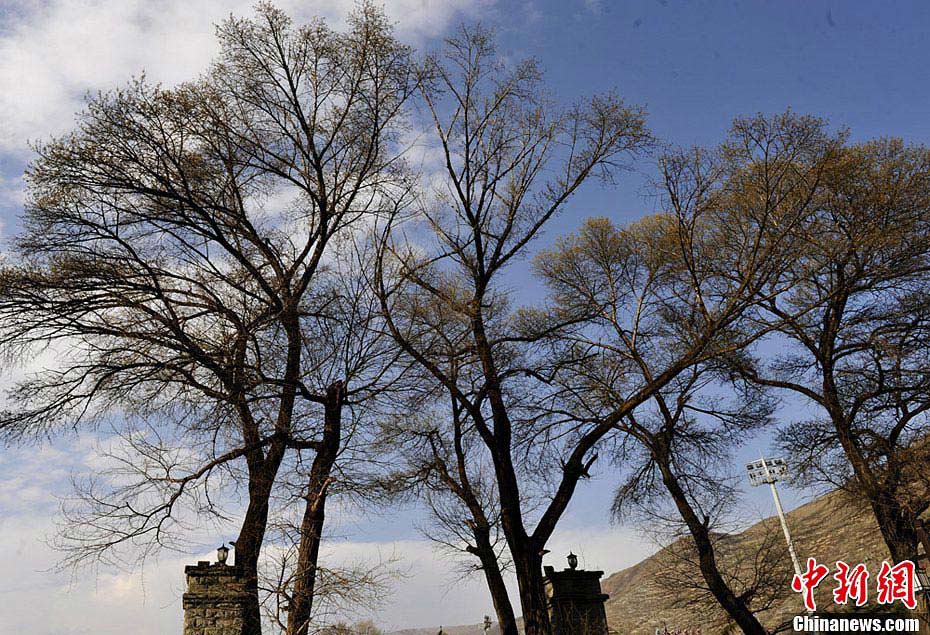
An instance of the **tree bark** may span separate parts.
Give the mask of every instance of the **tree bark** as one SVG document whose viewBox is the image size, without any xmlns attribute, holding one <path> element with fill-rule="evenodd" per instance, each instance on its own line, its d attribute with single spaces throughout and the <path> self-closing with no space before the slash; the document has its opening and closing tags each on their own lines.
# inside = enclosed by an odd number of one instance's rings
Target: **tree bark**
<svg viewBox="0 0 930 635">
<path fill-rule="evenodd" d="M 498 620 L 501 635 L 518 635 L 516 620 L 510 599 L 490 537 L 489 528 L 475 528 L 474 533 L 476 544 L 473 552 L 480 560 Z"/>
<path fill-rule="evenodd" d="M 538 550 L 535 553 L 528 549 L 515 551 L 511 548 L 512 552 L 523 613 L 525 635 L 550 635 L 551 627 L 542 568 L 542 557 Z"/>
<path fill-rule="evenodd" d="M 339 452 L 341 437 L 341 416 L 345 393 L 343 381 L 336 381 L 328 388 L 324 408 L 324 427 L 321 444 L 314 459 L 309 477 L 305 509 L 301 525 L 301 538 L 288 615 L 287 635 L 307 635 L 309 631 L 317 574 L 318 559 L 325 519 L 325 507 L 332 470 Z"/>
<path fill-rule="evenodd" d="M 841 446 L 852 468 L 853 474 L 861 494 L 868 502 L 876 519 L 880 532 L 892 558 L 896 563 L 905 560 L 916 560 L 917 554 L 918 537 L 916 528 L 917 518 L 904 507 L 897 498 L 897 488 L 908 486 L 895 475 L 882 479 L 874 470 L 856 442 L 849 418 L 841 403 L 838 389 L 832 375 L 832 366 L 826 366 L 823 384 L 824 402 Z"/>
<path fill-rule="evenodd" d="M 284 446 L 274 444 L 263 459 L 249 461 L 249 502 L 239 535 L 235 544 L 235 562 L 244 579 L 249 598 L 246 606 L 243 624 L 242 635 L 262 635 L 261 611 L 258 593 L 258 562 L 268 520 L 270 494 L 284 454 Z M 261 454 L 260 448 L 257 453 Z"/>
<path fill-rule="evenodd" d="M 674 501 L 691 534 L 698 554 L 700 571 L 712 595 L 745 635 L 767 635 L 767 631 L 758 620 L 744 601 L 738 598 L 723 578 L 718 567 L 709 528 L 698 516 L 668 463 L 660 459 L 658 463 L 662 474 L 663 482 Z"/>
<path fill-rule="evenodd" d="M 481 308 L 482 295 L 478 292 L 475 303 L 475 314 L 471 320 L 472 333 L 481 363 L 494 425 L 493 433 L 485 428 L 481 432 L 483 439 L 491 451 L 501 504 L 501 521 L 514 564 L 524 621 L 525 635 L 550 635 L 551 629 L 543 579 L 541 547 L 536 545 L 536 540 L 527 534 L 523 521 L 519 484 L 511 452 L 512 427 L 502 395 L 501 385 L 494 359 L 492 348 L 487 338 Z"/>
<path fill-rule="evenodd" d="M 884 541 L 895 564 L 908 559 L 916 562 L 918 541 L 914 528 L 917 519 L 897 506 L 884 504 L 882 500 L 883 496 L 879 495 L 875 500 L 870 499 L 870 503 Z"/>
</svg>

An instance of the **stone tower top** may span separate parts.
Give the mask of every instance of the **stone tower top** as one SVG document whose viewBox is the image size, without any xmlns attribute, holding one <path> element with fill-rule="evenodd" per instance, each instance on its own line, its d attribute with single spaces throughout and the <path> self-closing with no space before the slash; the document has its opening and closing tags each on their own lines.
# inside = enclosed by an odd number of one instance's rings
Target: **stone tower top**
<svg viewBox="0 0 930 635">
<path fill-rule="evenodd" d="M 603 575 L 603 571 L 589 571 L 577 569 L 577 558 L 571 558 L 570 567 L 559 572 L 550 566 L 544 568 L 546 577 L 545 581 L 551 621 L 554 635 L 606 635 L 608 628 L 604 603 L 610 597 L 601 590 L 600 579 Z"/>
<path fill-rule="evenodd" d="M 248 599 L 243 578 L 238 567 L 220 563 L 212 564 L 207 561 L 200 561 L 196 565 L 184 567 L 187 580 L 187 591 L 183 596 L 184 620 L 184 635 L 242 635 L 244 608 Z"/>
</svg>

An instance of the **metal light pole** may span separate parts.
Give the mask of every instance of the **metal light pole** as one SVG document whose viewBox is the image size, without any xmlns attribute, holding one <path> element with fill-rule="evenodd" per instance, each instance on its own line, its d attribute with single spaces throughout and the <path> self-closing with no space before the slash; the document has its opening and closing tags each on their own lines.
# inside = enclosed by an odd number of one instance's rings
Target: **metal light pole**
<svg viewBox="0 0 930 635">
<path fill-rule="evenodd" d="M 785 479 L 788 475 L 788 464 L 781 458 L 771 458 L 767 459 L 763 457 L 758 460 L 747 464 L 747 469 L 751 486 L 759 486 L 765 484 L 770 486 L 778 515 L 795 572 L 798 576 L 802 575 L 801 565 L 792 540 L 784 512 L 776 486 L 776 482 L 780 479 Z"/>
<path fill-rule="evenodd" d="M 786 479 L 789 473 L 787 461 L 779 458 L 768 458 L 760 457 L 760 459 L 747 464 L 750 484 L 754 487 L 766 484 L 770 486 L 778 515 L 795 572 L 798 577 L 803 576 L 799 559 L 795 548 L 776 486 L 776 482 L 780 479 Z M 808 613 L 813 615 L 814 611 L 808 609 Z M 816 629 L 815 634 L 820 633 Z"/>
</svg>

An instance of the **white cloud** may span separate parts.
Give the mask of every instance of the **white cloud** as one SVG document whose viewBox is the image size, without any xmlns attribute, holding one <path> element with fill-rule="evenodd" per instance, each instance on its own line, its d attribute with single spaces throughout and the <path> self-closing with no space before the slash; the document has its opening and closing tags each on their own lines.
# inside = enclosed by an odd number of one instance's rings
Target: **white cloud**
<svg viewBox="0 0 930 635">
<path fill-rule="evenodd" d="M 455 576 L 456 563 L 434 548 L 434 544 L 423 539 L 390 543 L 352 542 L 330 545 L 324 557 L 348 561 L 363 557 L 371 561 L 397 556 L 407 576 L 397 582 L 388 603 L 389 609 L 369 616 L 388 630 L 394 629 L 479 623 L 485 614 L 494 615 L 493 607 L 482 575 L 476 574 L 464 580 Z M 571 550 L 578 554 L 581 568 L 606 571 L 605 576 L 632 565 L 655 552 L 656 546 L 636 532 L 603 525 L 593 525 L 585 528 L 557 531 L 546 547 L 551 551 L 543 563 L 559 569 L 566 567 L 565 557 Z M 512 576 L 507 576 L 510 595 L 516 611 L 520 611 L 515 581 Z"/>
<path fill-rule="evenodd" d="M 4 237 L 5 222 L 3 216 L 3 207 L 7 206 L 13 209 L 17 209 L 21 208 L 25 199 L 24 184 L 22 177 L 7 177 L 0 173 L 0 262 L 2 262 L 5 246 L 3 242 Z"/>
<path fill-rule="evenodd" d="M 24 179 L 20 176 L 11 177 L 0 174 L 0 198 L 13 204 L 21 205 L 25 200 L 25 184 Z"/>
<path fill-rule="evenodd" d="M 0 586 L 0 633 L 28 633 L 32 635 L 116 635 L 127 632 L 128 627 L 136 635 L 162 635 L 166 633 L 180 633 L 182 617 L 180 606 L 183 578 L 183 565 L 194 559 L 171 557 L 149 565 L 143 575 L 104 571 L 100 576 L 82 575 L 72 578 L 68 573 L 52 571 L 58 555 L 43 543 L 42 537 L 53 529 L 50 520 L 42 516 L 31 514 L 18 514 L 11 516 L 4 515 L 0 520 L 0 529 L 5 537 L 0 546 L 0 568 L 5 574 Z"/>
<path fill-rule="evenodd" d="M 213 557 L 213 553 L 182 555 L 163 553 L 132 573 L 105 568 L 80 570 L 71 575 L 52 570 L 61 556 L 45 543 L 54 530 L 54 494 L 68 493 L 67 473 L 87 468 L 95 436 L 86 434 L 56 444 L 5 452 L 0 458 L 0 531 L 5 537 L 0 543 L 0 570 L 5 573 L 0 585 L 0 633 L 29 633 L 35 635 L 119 634 L 131 628 L 134 635 L 161 635 L 180 632 L 185 565 Z M 406 576 L 397 580 L 382 609 L 370 616 L 387 628 L 400 628 L 477 623 L 484 614 L 493 614 L 491 601 L 480 574 L 463 581 L 456 577 L 457 565 L 426 540 L 379 541 L 375 535 L 370 541 L 330 538 L 322 555 L 324 564 L 331 567 L 393 561 Z M 608 574 L 635 563 L 653 551 L 655 547 L 634 532 L 599 524 L 559 530 L 548 545 L 551 551 L 545 562 L 559 568 L 566 566 L 564 556 L 571 550 L 579 555 L 582 567 L 605 570 Z M 341 525 L 363 523 L 337 504 L 334 508 L 332 531 L 339 535 Z M 510 578 L 511 598 L 519 611 L 516 589 Z"/>
<path fill-rule="evenodd" d="M 579 568 L 604 571 L 606 576 L 633 565 L 655 552 L 657 548 L 653 541 L 636 530 L 605 525 L 594 525 L 583 529 L 579 528 L 557 531 L 546 547 L 552 552 L 546 557 L 546 563 L 558 569 L 566 567 L 565 558 L 570 551 L 579 556 Z"/>
<path fill-rule="evenodd" d="M 135 633 L 146 635 L 180 632 L 181 616 L 179 601 L 183 579 L 183 564 L 193 558 L 168 557 L 150 563 L 143 571 L 133 574 L 110 570 L 101 571 L 95 576 L 89 570 L 73 574 L 55 570 L 61 555 L 48 546 L 48 539 L 54 531 L 55 494 L 65 493 L 70 469 L 83 464 L 92 436 L 83 435 L 56 446 L 44 445 L 17 450 L 6 450 L 0 460 L 0 531 L 5 537 L 0 543 L 0 569 L 4 574 L 0 587 L 0 633 L 28 633 L 36 635 L 120 634 L 132 623 Z"/>
<path fill-rule="evenodd" d="M 254 0 L 166 0 L 155 2 L 144 0 L 36 0 L 7 16 L 0 42 L 0 84 L 6 88 L 0 95 L 0 151 L 23 153 L 27 142 L 69 130 L 85 93 L 114 87 L 145 71 L 150 80 L 170 84 L 193 78 L 204 69 L 216 50 L 213 25 L 230 14 L 250 15 Z M 477 14 L 494 0 L 386 0 L 384 9 L 397 24 L 399 36 L 415 44 L 441 33 L 452 23 Z M 298 0 L 282 0 L 277 3 L 299 21 L 317 13 L 338 23 L 355 4 L 354 0 L 321 0 L 312 4 Z"/>
</svg>

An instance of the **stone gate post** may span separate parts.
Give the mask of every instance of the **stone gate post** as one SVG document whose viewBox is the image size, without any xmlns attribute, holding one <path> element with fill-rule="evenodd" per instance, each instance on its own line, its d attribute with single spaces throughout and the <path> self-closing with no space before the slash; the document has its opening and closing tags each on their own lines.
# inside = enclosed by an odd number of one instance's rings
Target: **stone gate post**
<svg viewBox="0 0 930 635">
<path fill-rule="evenodd" d="M 544 567 L 548 603 L 553 635 L 606 635 L 608 631 L 605 603 L 609 596 L 602 592 L 599 580 L 604 574 L 600 571 L 577 570 L 577 557 L 570 553 L 569 560 L 570 568 L 559 571 L 550 566 Z"/>
<path fill-rule="evenodd" d="M 187 592 L 183 595 L 184 625 L 183 635 L 241 635 L 243 624 L 244 609 L 247 598 L 245 587 L 239 568 L 221 563 L 212 564 L 208 561 L 200 561 L 194 566 L 185 567 L 187 582 Z"/>
</svg>

